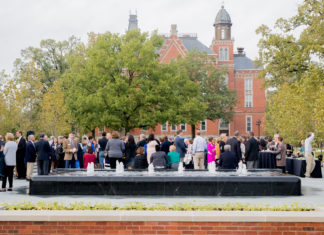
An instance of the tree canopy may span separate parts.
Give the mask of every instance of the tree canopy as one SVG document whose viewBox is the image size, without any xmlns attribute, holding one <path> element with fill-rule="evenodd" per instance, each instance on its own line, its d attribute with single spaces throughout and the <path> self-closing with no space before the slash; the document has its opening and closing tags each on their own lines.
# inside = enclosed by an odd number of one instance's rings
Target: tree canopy
<svg viewBox="0 0 324 235">
<path fill-rule="evenodd" d="M 236 96 L 236 91 L 228 89 L 228 86 L 226 82 L 227 67 L 218 68 L 216 58 L 208 56 L 206 52 L 201 52 L 195 49 L 188 52 L 184 58 L 179 58 L 177 62 L 183 73 L 192 81 L 200 85 L 200 90 L 203 102 L 207 108 L 204 114 L 204 119 L 215 121 L 217 119 L 232 120 L 234 106 L 237 101 Z M 187 122 L 192 125 L 192 134 L 194 137 L 195 125 L 198 119 L 194 118 L 192 122 Z M 188 113 L 187 116 L 190 117 L 193 113 Z"/>
<path fill-rule="evenodd" d="M 143 126 L 155 127 L 157 123 L 163 123 L 168 120 L 172 123 L 183 121 L 196 122 L 203 119 L 205 107 L 202 100 L 199 84 L 192 81 L 182 73 L 176 63 L 161 64 L 158 59 L 159 55 L 158 51 L 162 46 L 163 38 L 154 33 L 150 36 L 146 33 L 142 33 L 138 30 L 131 30 L 122 35 L 109 33 L 101 34 L 90 34 L 88 44 L 79 46 L 68 60 L 70 68 L 63 77 L 63 83 L 66 96 L 66 102 L 73 116 L 73 120 L 79 125 L 91 130 L 97 127 L 107 127 L 120 130 L 124 128 L 126 132 Z M 195 113 L 196 117 L 191 116 L 192 120 L 186 120 L 186 113 Z"/>
<path fill-rule="evenodd" d="M 311 131 L 315 132 L 315 136 L 318 142 L 323 141 L 324 135 L 324 118 L 323 114 L 324 106 L 324 100 L 322 94 L 324 90 L 324 68 L 323 64 L 324 54 L 324 14 L 324 2 L 315 0 L 306 0 L 299 6 L 297 15 L 287 19 L 278 19 L 275 26 L 275 32 L 265 25 L 260 26 L 257 31 L 261 36 L 259 43 L 259 58 L 258 63 L 264 66 L 261 76 L 265 78 L 265 83 L 267 87 L 275 88 L 274 94 L 268 97 L 267 108 L 267 121 L 266 128 L 269 135 L 278 132 L 282 134 L 288 142 L 299 143 L 301 139 L 305 138 L 306 134 Z"/>
</svg>

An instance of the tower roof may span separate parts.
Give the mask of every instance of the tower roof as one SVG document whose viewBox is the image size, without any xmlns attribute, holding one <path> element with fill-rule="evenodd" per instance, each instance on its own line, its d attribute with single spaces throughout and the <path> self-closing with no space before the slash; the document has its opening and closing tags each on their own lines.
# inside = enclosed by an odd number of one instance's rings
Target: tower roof
<svg viewBox="0 0 324 235">
<path fill-rule="evenodd" d="M 218 12 L 215 19 L 214 26 L 218 24 L 227 24 L 232 25 L 231 20 L 229 13 L 225 10 L 223 4 L 221 8 Z"/>
<path fill-rule="evenodd" d="M 138 25 L 137 14 L 130 14 L 129 17 L 129 21 L 128 30 L 134 29 L 138 29 Z"/>
</svg>

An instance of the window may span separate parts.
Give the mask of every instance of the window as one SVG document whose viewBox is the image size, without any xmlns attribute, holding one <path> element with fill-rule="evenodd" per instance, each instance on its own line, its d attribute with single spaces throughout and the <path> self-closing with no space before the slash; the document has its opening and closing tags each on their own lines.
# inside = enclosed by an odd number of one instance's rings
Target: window
<svg viewBox="0 0 324 235">
<path fill-rule="evenodd" d="M 186 124 L 180 124 L 180 128 L 182 131 L 186 131 Z"/>
<path fill-rule="evenodd" d="M 229 49 L 226 47 L 220 47 L 219 50 L 219 60 L 222 61 L 228 61 L 229 57 Z"/>
<path fill-rule="evenodd" d="M 207 129 L 207 121 L 205 120 L 203 121 L 201 121 L 200 124 L 200 130 L 202 131 L 206 131 Z"/>
<path fill-rule="evenodd" d="M 244 86 L 245 94 L 245 107 L 253 107 L 253 82 L 252 78 L 245 78 Z"/>
<path fill-rule="evenodd" d="M 229 122 L 225 120 L 221 119 L 219 121 L 219 129 L 224 130 L 228 130 L 229 128 Z"/>
<path fill-rule="evenodd" d="M 221 39 L 225 39 L 225 27 L 222 27 L 221 30 Z"/>
<path fill-rule="evenodd" d="M 176 131 L 177 130 L 177 126 L 173 124 L 171 126 L 171 131 Z"/>
<path fill-rule="evenodd" d="M 222 46 L 219 50 L 219 60 L 222 61 L 224 60 L 223 55 L 223 49 Z"/>
<path fill-rule="evenodd" d="M 165 122 L 165 123 L 161 125 L 161 131 L 167 131 L 168 123 L 169 122 Z"/>
<path fill-rule="evenodd" d="M 250 116 L 246 116 L 246 132 L 251 132 L 252 130 L 252 117 Z"/>
</svg>

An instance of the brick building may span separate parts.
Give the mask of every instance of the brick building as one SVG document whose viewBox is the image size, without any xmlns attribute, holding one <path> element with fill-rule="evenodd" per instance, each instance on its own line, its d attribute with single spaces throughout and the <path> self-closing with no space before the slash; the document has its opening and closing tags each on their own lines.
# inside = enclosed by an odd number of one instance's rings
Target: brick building
<svg viewBox="0 0 324 235">
<path fill-rule="evenodd" d="M 233 119 L 229 123 L 222 120 L 203 120 L 197 124 L 197 129 L 201 130 L 203 136 L 217 136 L 223 133 L 231 136 L 237 129 L 242 135 L 249 131 L 254 131 L 256 135 L 264 136 L 264 128 L 257 124 L 264 119 L 266 100 L 265 91 L 262 87 L 263 81 L 257 78 L 261 68 L 255 68 L 254 63 L 251 59 L 247 57 L 242 47 L 237 48 L 237 53 L 234 53 L 234 40 L 231 36 L 231 28 L 232 24 L 230 16 L 223 5 L 217 14 L 213 25 L 214 29 L 214 36 L 211 46 L 208 47 L 199 41 L 196 34 L 179 34 L 177 31 L 177 25 L 171 25 L 170 35 L 162 35 L 165 40 L 162 48 L 160 51 L 160 59 L 161 63 L 169 63 L 172 59 L 176 59 L 179 55 L 183 57 L 186 53 L 194 48 L 206 52 L 210 56 L 216 58 L 218 67 L 226 66 L 228 70 L 226 77 L 226 81 L 230 89 L 236 90 L 238 101 L 235 106 Z M 191 126 L 184 123 L 179 125 L 174 125 L 168 122 L 156 126 L 154 130 L 150 129 L 146 130 L 135 129 L 132 134 L 137 135 L 141 133 L 147 134 L 153 132 L 158 136 L 164 135 L 173 136 L 178 129 L 182 129 L 187 137 L 191 135 Z M 128 29 L 138 28 L 137 15 L 130 14 Z"/>
</svg>

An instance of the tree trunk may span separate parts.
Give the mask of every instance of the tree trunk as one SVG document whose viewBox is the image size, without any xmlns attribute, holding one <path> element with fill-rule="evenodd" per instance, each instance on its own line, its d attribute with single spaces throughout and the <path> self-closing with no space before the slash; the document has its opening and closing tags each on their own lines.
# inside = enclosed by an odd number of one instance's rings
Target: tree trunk
<svg viewBox="0 0 324 235">
<path fill-rule="evenodd" d="M 192 137 L 193 140 L 195 137 L 195 129 L 196 129 L 195 125 L 191 125 Z"/>
<path fill-rule="evenodd" d="M 93 129 L 92 131 L 92 135 L 95 139 L 95 129 Z"/>
</svg>

